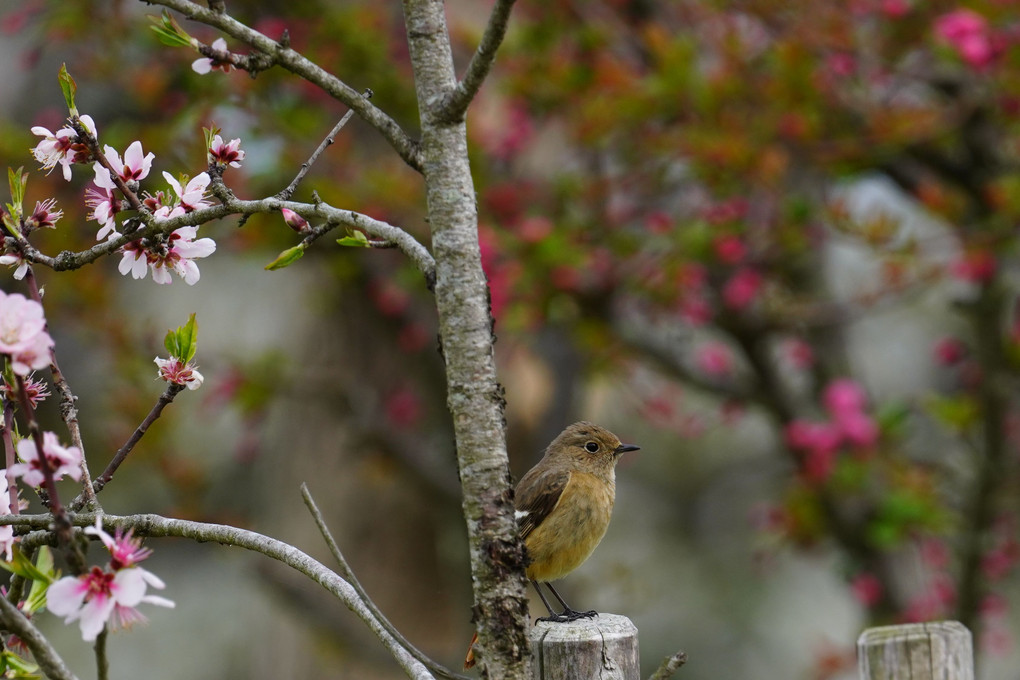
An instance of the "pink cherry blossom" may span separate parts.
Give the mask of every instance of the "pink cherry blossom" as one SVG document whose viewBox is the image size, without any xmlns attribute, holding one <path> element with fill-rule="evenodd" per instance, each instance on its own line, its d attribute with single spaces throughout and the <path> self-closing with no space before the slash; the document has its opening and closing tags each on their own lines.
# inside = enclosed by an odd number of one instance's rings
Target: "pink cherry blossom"
<svg viewBox="0 0 1020 680">
<path fill-rule="evenodd" d="M 182 207 L 186 213 L 211 205 L 208 201 L 204 200 L 205 192 L 211 179 L 207 172 L 203 172 L 190 180 L 184 188 L 172 175 L 164 171 L 162 174 L 174 190 L 178 197 L 178 207 Z"/>
<path fill-rule="evenodd" d="M 45 333 L 45 327 L 46 323 L 42 306 L 36 301 L 27 299 L 23 295 L 15 293 L 9 295 L 0 290 L 0 353 L 7 354 L 13 354 L 24 350 L 34 345 L 37 335 Z"/>
<path fill-rule="evenodd" d="M 157 364 L 159 378 L 167 382 L 185 386 L 190 390 L 196 390 L 202 385 L 204 378 L 191 362 L 182 362 L 177 356 L 166 359 L 157 357 L 153 360 Z"/>
<path fill-rule="evenodd" d="M 58 210 L 54 210 L 56 203 L 56 199 L 51 198 L 41 202 L 36 202 L 33 212 L 25 221 L 26 231 L 29 232 L 39 228 L 55 228 L 55 224 L 63 215 L 63 211 Z"/>
<path fill-rule="evenodd" d="M 97 566 L 79 577 L 69 576 L 62 578 L 50 585 L 47 591 L 47 610 L 58 616 L 63 616 L 66 624 L 78 620 L 83 640 L 92 642 L 109 623 L 122 627 L 145 619 L 135 608 L 142 603 L 172 608 L 175 603 L 162 597 L 146 595 L 147 586 L 160 589 L 166 586 L 160 579 L 150 572 L 138 567 L 107 571 Z"/>
<path fill-rule="evenodd" d="M 226 143 L 217 133 L 208 151 L 212 161 L 220 165 L 228 165 L 236 168 L 241 167 L 241 162 L 245 157 L 245 152 L 240 149 L 240 139 L 236 138 Z"/>
<path fill-rule="evenodd" d="M 152 550 L 141 546 L 141 539 L 133 537 L 133 529 L 129 529 L 126 533 L 121 529 L 117 528 L 113 537 L 102 528 L 102 516 L 98 517 L 94 526 L 85 528 L 85 534 L 97 536 L 109 551 L 111 555 L 110 567 L 115 570 L 136 567 L 142 561 L 152 555 Z"/>
<path fill-rule="evenodd" d="M 63 127 L 55 133 L 42 126 L 35 126 L 30 129 L 32 133 L 43 138 L 32 150 L 33 155 L 46 171 L 50 171 L 58 165 L 62 167 L 63 176 L 68 182 L 71 178 L 71 164 L 86 160 L 87 151 L 78 142 L 77 134 L 72 127 Z M 98 136 L 94 122 L 90 116 L 82 115 L 79 119 L 82 124 L 94 137 Z"/>
<path fill-rule="evenodd" d="M 200 277 L 200 271 L 194 259 L 207 257 L 216 250 L 216 242 L 209 238 L 195 239 L 197 228 L 189 226 L 177 229 L 162 241 L 151 244 L 142 240 L 131 242 L 122 247 L 122 259 L 118 267 L 121 274 L 126 275 L 130 273 L 134 279 L 142 279 L 150 269 L 154 282 L 161 284 L 169 284 L 173 281 L 169 273 L 174 270 L 189 286 L 197 283 Z M 165 207 L 156 212 L 157 216 L 172 217 L 182 213 L 178 207 L 169 213 Z"/>
<path fill-rule="evenodd" d="M 53 338 L 44 331 L 36 335 L 27 345 L 11 354 L 11 368 L 16 374 L 24 376 L 33 371 L 48 367 L 51 359 L 50 351 L 54 344 Z"/>
<path fill-rule="evenodd" d="M 48 431 L 43 433 L 44 457 L 55 481 L 66 475 L 76 481 L 81 478 L 82 453 L 76 446 L 66 447 L 61 446 L 56 434 Z M 23 462 L 11 466 L 10 471 L 13 476 L 20 477 L 26 485 L 34 487 L 41 486 L 45 480 L 42 461 L 39 457 L 35 442 L 32 438 L 24 438 L 18 441 L 17 448 L 18 456 Z"/>
<path fill-rule="evenodd" d="M 126 150 L 122 161 L 118 152 L 112 147 L 107 144 L 104 148 L 104 156 L 123 181 L 137 181 L 145 178 L 149 173 L 154 156 L 153 152 L 143 155 L 141 141 L 134 141 Z"/>
<path fill-rule="evenodd" d="M 29 267 L 29 263 L 20 252 L 13 252 L 0 256 L 0 265 L 17 266 L 12 276 L 17 280 L 22 280 L 27 273 Z"/>
<path fill-rule="evenodd" d="M 195 239 L 197 232 L 197 227 L 183 227 L 174 231 L 169 237 L 167 254 L 153 265 L 153 277 L 156 278 L 156 268 L 161 265 L 167 269 L 171 268 L 190 285 L 194 285 L 200 279 L 200 273 L 197 265 L 193 260 L 211 255 L 216 250 L 216 244 L 212 239 L 208 238 Z"/>
<path fill-rule="evenodd" d="M 36 408 L 38 404 L 51 395 L 48 387 L 46 383 L 35 378 L 34 373 L 28 375 L 23 378 L 21 387 L 32 408 Z M 6 377 L 0 385 L 0 393 L 5 398 L 12 401 L 16 398 L 16 391 L 14 386 L 8 382 Z"/>
<path fill-rule="evenodd" d="M 134 241 L 126 244 L 121 248 L 122 258 L 118 266 L 119 272 L 123 275 L 131 274 L 134 279 L 143 279 L 148 271 L 148 266 L 147 251 L 140 241 Z"/>
<path fill-rule="evenodd" d="M 115 215 L 119 210 L 119 203 L 113 192 L 116 187 L 107 168 L 97 162 L 94 165 L 95 178 L 93 182 L 99 189 L 87 188 L 85 203 L 93 211 L 88 215 L 88 220 L 95 220 L 101 224 L 101 228 L 97 233 L 97 240 L 102 240 L 110 236 L 117 236 Z"/>
</svg>

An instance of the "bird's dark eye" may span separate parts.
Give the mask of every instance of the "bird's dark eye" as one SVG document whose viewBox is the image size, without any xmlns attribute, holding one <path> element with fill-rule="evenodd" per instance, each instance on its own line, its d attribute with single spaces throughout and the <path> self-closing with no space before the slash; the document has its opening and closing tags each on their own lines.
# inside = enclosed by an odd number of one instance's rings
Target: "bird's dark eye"
<svg viewBox="0 0 1020 680">
<path fill-rule="evenodd" d="M 599 444 L 593 441 L 589 441 L 583 446 L 587 451 L 591 453 L 596 453 L 599 449 Z"/>
</svg>

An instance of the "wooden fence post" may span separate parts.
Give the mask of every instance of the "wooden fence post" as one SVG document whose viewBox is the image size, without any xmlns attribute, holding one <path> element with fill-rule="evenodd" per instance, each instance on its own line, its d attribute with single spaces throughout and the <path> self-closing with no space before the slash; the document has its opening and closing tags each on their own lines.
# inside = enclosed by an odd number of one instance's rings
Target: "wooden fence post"
<svg viewBox="0 0 1020 680">
<path fill-rule="evenodd" d="M 604 680 L 639 680 L 640 675 L 637 630 L 631 621 L 624 616 L 612 614 L 601 614 L 591 619 L 583 619 L 569 623 L 536 622 L 530 637 L 534 661 L 535 677 L 541 680 L 590 680 L 595 677 Z"/>
<path fill-rule="evenodd" d="M 859 680 L 974 680 L 974 669 L 971 632 L 957 621 L 911 624 L 871 628 L 864 631 L 857 641 Z"/>
</svg>

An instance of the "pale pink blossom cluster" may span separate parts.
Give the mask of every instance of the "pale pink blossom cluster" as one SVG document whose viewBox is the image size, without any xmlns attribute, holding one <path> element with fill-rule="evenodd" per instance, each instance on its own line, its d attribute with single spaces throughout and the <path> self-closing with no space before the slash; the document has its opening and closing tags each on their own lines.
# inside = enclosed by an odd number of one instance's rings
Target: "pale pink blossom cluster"
<svg viewBox="0 0 1020 680">
<path fill-rule="evenodd" d="M 176 272 L 188 285 L 194 285 L 200 279 L 200 271 L 194 259 L 207 257 L 215 251 L 216 243 L 210 238 L 196 239 L 197 226 L 184 226 L 167 235 L 135 240 L 121 248 L 122 257 L 118 269 L 124 276 L 129 274 L 136 279 L 143 279 L 150 270 L 154 282 L 161 284 L 172 283 L 171 271 Z M 145 204 L 157 219 L 164 220 L 174 218 L 210 205 L 205 193 L 212 178 L 205 171 L 183 184 L 167 172 L 162 172 L 164 176 L 176 196 L 168 202 L 163 192 L 147 196 Z M 144 177 L 149 167 L 144 164 L 138 171 L 139 178 Z M 106 211 L 105 201 L 96 209 Z M 133 168 L 125 164 L 125 173 Z M 102 186 L 98 180 L 100 174 L 97 169 L 97 185 Z M 139 145 L 135 160 L 142 150 Z"/>
<path fill-rule="evenodd" d="M 43 138 L 33 150 L 33 155 L 48 171 L 60 164 L 66 179 L 71 179 L 71 164 L 93 161 L 94 179 L 85 196 L 90 218 L 100 225 L 96 237 L 98 241 L 119 238 L 118 215 L 129 206 L 123 192 L 137 192 L 139 182 L 149 176 L 155 154 L 144 152 L 140 141 L 131 142 L 122 156 L 116 149 L 106 144 L 101 158 L 96 160 L 71 126 L 55 131 L 36 126 L 31 131 Z M 119 272 L 141 280 L 151 271 L 153 280 L 160 284 L 171 284 L 173 271 L 191 286 L 200 279 L 200 271 L 194 260 L 210 256 L 217 246 L 211 238 L 197 238 L 197 226 L 184 226 L 167 235 L 160 234 L 128 243 L 120 249 Z M 158 220 L 168 220 L 211 205 L 206 193 L 212 178 L 205 171 L 188 180 L 181 181 L 166 172 L 162 172 L 173 192 L 170 198 L 162 191 L 145 195 L 142 205 Z M 209 162 L 221 167 L 240 167 L 245 155 L 237 138 L 225 141 L 217 133 L 207 149 Z M 51 200 L 36 205 L 33 215 L 24 221 L 26 230 L 53 226 L 63 213 L 54 209 L 55 202 Z M 15 277 L 21 279 L 27 274 L 28 266 L 21 253 L 15 252 L 0 256 L 0 264 L 16 266 Z M 97 135 L 95 124 L 89 116 L 83 115 L 78 119 L 93 136 Z M 225 44 L 218 40 L 214 48 L 225 50 Z M 222 67 L 214 64 L 210 68 Z"/>
<path fill-rule="evenodd" d="M 20 294 L 7 294 L 0 290 L 0 353 L 8 357 L 13 371 L 22 377 L 34 370 L 46 367 L 50 362 L 50 350 L 55 344 L 46 329 L 46 323 L 42 307 L 38 302 L 26 298 Z"/>
<path fill-rule="evenodd" d="M 815 481 L 824 481 L 832 472 L 839 452 L 844 446 L 859 450 L 868 450 L 877 443 L 880 432 L 875 420 L 866 412 L 867 400 L 864 391 L 858 383 L 850 379 L 837 379 L 827 386 L 823 395 L 823 403 L 830 419 L 822 421 L 793 420 L 786 428 L 786 439 L 789 446 L 804 455 L 804 471 L 808 478 Z"/>
<path fill-rule="evenodd" d="M 106 570 L 97 566 L 79 576 L 67 576 L 51 584 L 47 592 L 47 610 L 64 618 L 66 624 L 78 620 L 83 640 L 90 642 L 95 640 L 105 627 L 124 628 L 147 619 L 135 608 L 142 603 L 171 608 L 175 606 L 171 600 L 147 593 L 148 588 L 162 589 L 166 586 L 161 579 L 138 565 L 151 554 L 151 550 L 141 547 L 140 540 L 133 537 L 130 531 L 125 534 L 118 529 L 113 537 L 103 530 L 101 516 L 95 526 L 86 529 L 86 533 L 99 537 L 110 553 L 111 559 Z"/>
</svg>

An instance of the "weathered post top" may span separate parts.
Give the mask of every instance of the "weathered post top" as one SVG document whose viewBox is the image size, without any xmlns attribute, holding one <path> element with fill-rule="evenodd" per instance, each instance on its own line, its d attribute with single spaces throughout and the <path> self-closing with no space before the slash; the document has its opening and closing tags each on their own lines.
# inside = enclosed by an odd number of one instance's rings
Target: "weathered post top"
<svg viewBox="0 0 1020 680">
<path fill-rule="evenodd" d="M 872 628 L 865 630 L 857 640 L 859 680 L 974 680 L 974 669 L 971 632 L 957 621 L 910 624 Z"/>
<path fill-rule="evenodd" d="M 624 616 L 612 614 L 600 614 L 592 619 L 583 619 L 568 623 L 539 622 L 532 628 L 530 637 L 534 661 L 535 677 L 541 680 L 590 680 L 595 677 L 604 680 L 638 680 L 640 675 L 637 630 L 633 623 Z"/>
</svg>

